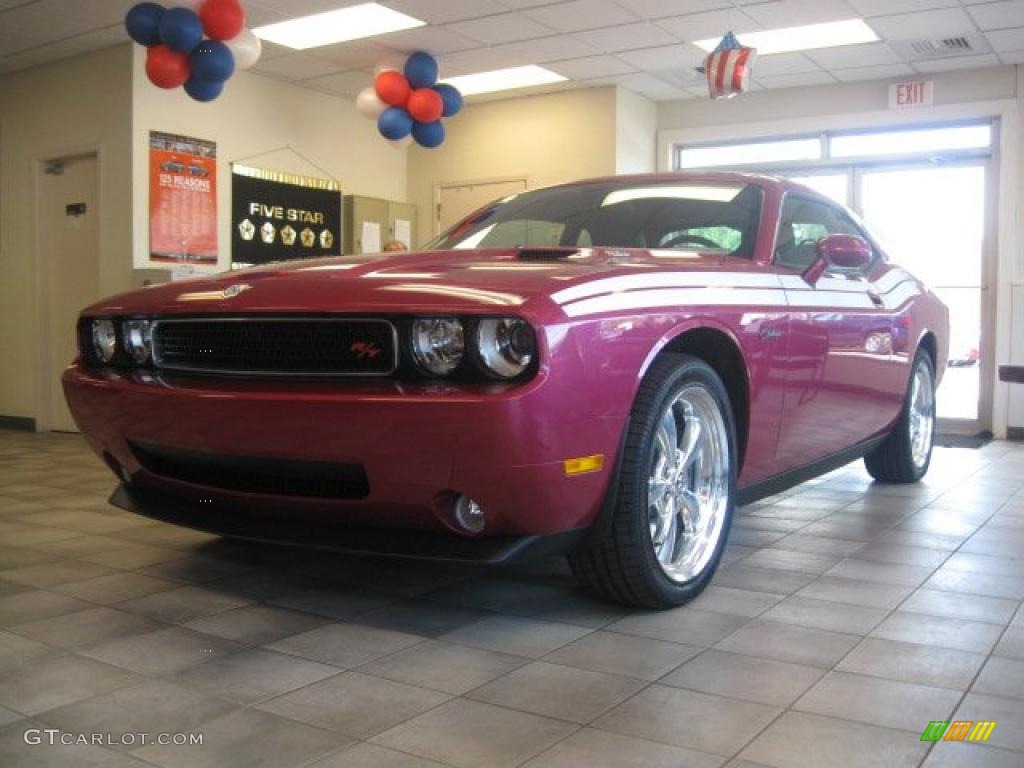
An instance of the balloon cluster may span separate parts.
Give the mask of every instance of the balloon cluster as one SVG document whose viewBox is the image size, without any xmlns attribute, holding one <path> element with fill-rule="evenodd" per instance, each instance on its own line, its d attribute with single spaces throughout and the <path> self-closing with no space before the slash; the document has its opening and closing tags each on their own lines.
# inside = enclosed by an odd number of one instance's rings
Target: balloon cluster
<svg viewBox="0 0 1024 768">
<path fill-rule="evenodd" d="M 406 61 L 402 72 L 391 69 L 380 69 L 372 86 L 358 93 L 357 108 L 365 117 L 376 120 L 379 132 L 395 146 L 404 147 L 414 141 L 424 148 L 435 148 L 441 145 L 446 137 L 442 118 L 456 115 L 463 107 L 463 96 L 453 85 L 438 82 L 439 67 L 435 57 L 422 51 L 411 54 Z"/>
<path fill-rule="evenodd" d="M 258 61 L 262 48 L 260 40 L 245 25 L 245 12 L 239 0 L 185 0 L 168 8 L 153 2 L 138 3 L 129 10 L 125 19 L 125 26 L 132 40 L 148 48 L 145 68 L 149 80 L 160 88 L 171 89 L 183 86 L 188 95 L 197 101 L 208 102 L 217 98 L 236 69 L 248 69 Z"/>
</svg>

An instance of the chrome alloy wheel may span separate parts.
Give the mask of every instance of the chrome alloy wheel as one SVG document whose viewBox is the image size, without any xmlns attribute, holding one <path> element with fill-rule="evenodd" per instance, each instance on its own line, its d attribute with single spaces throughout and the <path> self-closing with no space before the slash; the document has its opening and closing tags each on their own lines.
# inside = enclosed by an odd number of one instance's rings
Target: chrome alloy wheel
<svg viewBox="0 0 1024 768">
<path fill-rule="evenodd" d="M 930 370 L 927 365 L 920 364 L 916 367 L 910 393 L 909 410 L 909 434 L 912 460 L 917 469 L 923 468 L 929 459 L 932 446 L 935 421 L 935 398 L 934 387 Z"/>
<path fill-rule="evenodd" d="M 722 534 L 729 503 L 729 445 L 727 428 L 717 401 L 707 389 L 699 385 L 691 384 L 684 387 L 666 407 L 656 426 L 654 453 L 648 484 L 648 517 L 654 553 L 665 574 L 674 582 L 685 583 L 699 577 L 713 557 Z"/>
</svg>

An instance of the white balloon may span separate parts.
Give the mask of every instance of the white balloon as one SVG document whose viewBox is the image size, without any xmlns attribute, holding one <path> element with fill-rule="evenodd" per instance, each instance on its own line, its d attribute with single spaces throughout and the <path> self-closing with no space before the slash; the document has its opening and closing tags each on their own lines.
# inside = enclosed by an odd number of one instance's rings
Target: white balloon
<svg viewBox="0 0 1024 768">
<path fill-rule="evenodd" d="M 365 117 L 369 119 L 375 119 L 386 109 L 388 105 L 381 101 L 377 95 L 373 86 L 362 89 L 357 96 L 356 103 L 358 111 Z"/>
<path fill-rule="evenodd" d="M 412 144 L 413 138 L 411 134 L 406 136 L 401 139 L 395 140 L 389 140 L 389 144 L 393 147 L 397 149 L 403 149 L 407 147 Z"/>
<path fill-rule="evenodd" d="M 232 53 L 234 57 L 236 68 L 242 70 L 249 69 L 258 62 L 262 52 L 262 42 L 248 27 L 244 27 L 242 31 L 234 38 L 225 43 Z"/>
</svg>

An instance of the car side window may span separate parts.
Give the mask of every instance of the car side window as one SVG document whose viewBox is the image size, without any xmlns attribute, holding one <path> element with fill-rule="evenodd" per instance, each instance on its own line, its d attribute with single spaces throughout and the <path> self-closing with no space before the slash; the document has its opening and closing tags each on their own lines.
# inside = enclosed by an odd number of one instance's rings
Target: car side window
<svg viewBox="0 0 1024 768">
<path fill-rule="evenodd" d="M 824 237 L 834 234 L 847 234 L 864 238 L 864 234 L 845 213 L 834 207 L 824 203 L 790 194 L 785 197 L 781 216 L 774 261 L 775 265 L 803 273 L 813 262 L 817 254 L 817 244 Z"/>
</svg>

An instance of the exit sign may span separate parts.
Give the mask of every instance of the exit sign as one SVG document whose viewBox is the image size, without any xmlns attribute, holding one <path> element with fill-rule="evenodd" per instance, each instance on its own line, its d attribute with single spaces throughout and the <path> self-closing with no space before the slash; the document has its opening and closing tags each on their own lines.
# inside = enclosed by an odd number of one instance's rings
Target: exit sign
<svg viewBox="0 0 1024 768">
<path fill-rule="evenodd" d="M 889 109 L 903 109 L 930 106 L 934 104 L 934 81 L 922 81 L 909 81 L 892 84 L 889 90 Z"/>
</svg>

